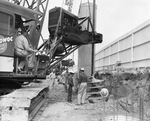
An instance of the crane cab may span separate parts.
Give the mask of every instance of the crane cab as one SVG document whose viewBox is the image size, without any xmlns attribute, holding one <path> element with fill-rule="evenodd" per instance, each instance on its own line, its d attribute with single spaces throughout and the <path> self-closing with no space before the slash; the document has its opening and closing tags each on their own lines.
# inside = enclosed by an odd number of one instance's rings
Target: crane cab
<svg viewBox="0 0 150 121">
<path fill-rule="evenodd" d="M 28 75 L 27 73 L 23 74 L 20 74 L 16 71 L 18 59 L 19 58 L 21 57 L 17 57 L 14 52 L 14 41 L 17 35 L 17 33 L 16 28 L 17 28 L 22 25 L 25 27 L 23 21 L 20 21 L 20 18 L 23 18 L 25 22 L 26 21 L 32 21 L 36 19 L 36 15 L 41 15 L 40 13 L 24 7 L 17 5 L 7 1 L 2 1 L 4 0 L 0 1 L 0 40 L 0 81 L 1 79 L 0 84 L 2 80 L 6 81 L 11 80 L 15 80 L 24 82 L 25 81 L 30 81 L 30 79 L 32 80 L 38 75 Z M 29 32 L 30 34 L 30 31 Z"/>
<path fill-rule="evenodd" d="M 6 11 L 0 10 L 0 19 L 1 17 L 0 22 L 0 72 L 13 72 L 14 66 L 13 68 L 14 58 L 14 40 L 15 32 L 14 30 L 15 26 L 15 16 L 14 14 L 10 12 L 5 10 Z"/>
</svg>

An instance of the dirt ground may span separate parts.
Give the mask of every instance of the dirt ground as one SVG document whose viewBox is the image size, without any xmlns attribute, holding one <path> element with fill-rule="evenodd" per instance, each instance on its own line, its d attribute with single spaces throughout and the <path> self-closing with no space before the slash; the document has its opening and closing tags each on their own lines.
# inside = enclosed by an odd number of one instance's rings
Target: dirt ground
<svg viewBox="0 0 150 121">
<path fill-rule="evenodd" d="M 135 114 L 129 113 L 129 114 L 126 112 L 122 110 L 122 108 L 115 104 L 117 104 L 118 103 L 111 99 L 109 99 L 107 103 L 103 99 L 101 100 L 94 100 L 93 99 L 94 103 L 90 103 L 87 99 L 86 102 L 84 105 L 77 105 L 77 97 L 75 94 L 73 97 L 73 102 L 71 103 L 67 102 L 67 93 L 65 92 L 64 85 L 60 84 L 56 84 L 53 89 L 52 88 L 49 92 L 48 98 L 42 109 L 32 121 L 140 121 L 139 119 L 132 117 Z"/>
<path fill-rule="evenodd" d="M 48 100 L 48 104 L 46 108 L 40 117 L 39 121 L 102 121 L 102 117 L 101 110 L 102 110 L 100 104 L 97 106 L 95 106 L 99 104 L 95 103 L 90 103 L 87 101 L 86 100 L 86 104 L 79 106 L 77 104 L 77 99 L 75 94 L 73 97 L 73 101 L 72 103 L 68 103 L 67 100 L 67 94 L 64 89 L 64 86 L 61 84 L 56 84 L 52 90 L 50 90 Z"/>
</svg>

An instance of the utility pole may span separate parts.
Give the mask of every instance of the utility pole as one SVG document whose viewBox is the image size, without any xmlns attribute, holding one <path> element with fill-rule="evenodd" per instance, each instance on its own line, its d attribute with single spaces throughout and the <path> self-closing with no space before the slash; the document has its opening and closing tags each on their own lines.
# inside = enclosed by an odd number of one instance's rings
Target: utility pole
<svg viewBox="0 0 150 121">
<path fill-rule="evenodd" d="M 94 65 L 95 57 L 95 46 L 96 45 L 92 44 L 92 53 L 91 66 L 91 75 L 95 74 L 94 73 L 94 69 L 95 63 Z M 96 0 L 93 0 L 93 29 L 95 33 L 95 11 L 96 7 L 95 9 L 96 5 L 95 7 Z"/>
</svg>

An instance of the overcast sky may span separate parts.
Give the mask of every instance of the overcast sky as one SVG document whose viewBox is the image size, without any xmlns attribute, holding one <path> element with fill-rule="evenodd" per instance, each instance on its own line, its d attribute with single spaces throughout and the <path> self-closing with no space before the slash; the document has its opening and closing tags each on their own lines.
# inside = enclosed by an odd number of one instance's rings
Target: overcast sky
<svg viewBox="0 0 150 121">
<path fill-rule="evenodd" d="M 98 45 L 96 45 L 96 52 L 100 50 L 100 49 L 116 39 L 125 34 L 131 30 L 149 19 L 150 19 L 150 0 L 95 0 L 97 5 L 97 10 L 96 27 L 96 31 L 103 34 L 103 43 Z M 63 3 L 66 1 L 64 0 L 49 0 L 50 2 L 48 8 L 48 10 L 56 6 L 60 6 L 66 8 L 66 7 Z M 45 20 L 42 33 L 45 39 L 47 39 L 49 35 L 48 30 L 48 15 L 47 13 Z M 76 16 L 78 14 L 79 6 L 79 5 L 81 1 L 79 0 L 74 0 L 72 14 L 73 12 Z M 82 0 L 82 2 L 87 2 L 88 0 Z M 92 2 L 92 0 L 90 0 L 88 1 Z"/>
</svg>

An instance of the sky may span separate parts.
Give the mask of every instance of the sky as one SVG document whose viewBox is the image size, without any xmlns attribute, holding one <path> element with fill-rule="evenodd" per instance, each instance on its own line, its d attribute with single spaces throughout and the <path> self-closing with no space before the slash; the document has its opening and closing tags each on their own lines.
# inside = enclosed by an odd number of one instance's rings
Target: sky
<svg viewBox="0 0 150 121">
<path fill-rule="evenodd" d="M 104 47 L 121 36 L 127 33 L 141 24 L 150 19 L 150 0 L 95 0 L 97 5 L 96 22 L 96 31 L 99 33 L 103 34 L 103 41 L 101 44 L 97 44 L 95 47 L 95 52 L 97 52 L 101 50 Z M 48 10 L 46 15 L 43 27 L 42 34 L 45 40 L 46 39 L 47 39 L 49 35 L 48 30 L 48 11 L 53 8 L 53 7 L 58 6 L 62 7 L 66 9 L 67 7 L 65 4 L 64 6 L 65 0 L 55 0 L 49 0 Z M 74 1 L 73 4 L 72 13 L 76 15 L 78 15 L 78 13 L 80 2 L 87 2 L 88 0 L 72 0 Z M 89 0 L 91 3 L 93 0 Z"/>
</svg>

